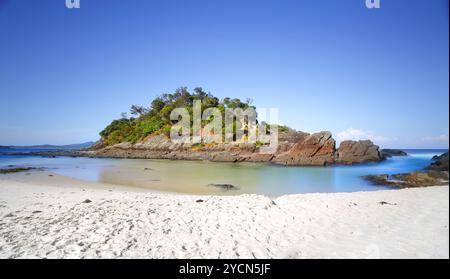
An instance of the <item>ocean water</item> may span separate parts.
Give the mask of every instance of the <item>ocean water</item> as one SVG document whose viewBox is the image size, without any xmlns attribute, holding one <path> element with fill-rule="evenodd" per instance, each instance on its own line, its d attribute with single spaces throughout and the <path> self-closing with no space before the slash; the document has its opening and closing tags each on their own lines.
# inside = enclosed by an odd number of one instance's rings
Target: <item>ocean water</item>
<svg viewBox="0 0 450 279">
<path fill-rule="evenodd" d="M 82 158 L 74 158 L 62 157 L 52 158 L 29 156 L 17 156 L 6 153 L 27 152 L 32 150 L 0 149 L 0 168 L 15 166 L 46 168 L 55 173 L 83 180 L 119 185 L 139 187 L 158 190 L 183 193 L 202 194 L 234 195 L 239 194 L 262 194 L 272 196 L 301 193 L 339 192 L 370 191 L 374 190 L 387 189 L 387 187 L 373 185 L 360 177 L 369 174 L 391 174 L 415 171 L 423 168 L 429 164 L 433 156 L 442 154 L 448 150 L 405 150 L 410 155 L 405 157 L 393 157 L 379 163 L 370 163 L 352 166 L 308 167 L 286 167 L 260 163 L 217 163 L 198 161 L 183 161 L 161 160 Z M 238 190 L 224 190 L 209 184 L 233 184 Z"/>
</svg>

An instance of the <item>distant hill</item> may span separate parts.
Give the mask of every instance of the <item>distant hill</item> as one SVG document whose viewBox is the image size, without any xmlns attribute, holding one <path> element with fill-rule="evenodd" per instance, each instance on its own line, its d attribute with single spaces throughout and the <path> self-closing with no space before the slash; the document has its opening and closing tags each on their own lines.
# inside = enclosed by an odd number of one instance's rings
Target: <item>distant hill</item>
<svg viewBox="0 0 450 279">
<path fill-rule="evenodd" d="M 78 150 L 91 147 L 95 142 L 90 141 L 88 142 L 78 144 L 62 145 L 53 145 L 47 144 L 43 145 L 23 146 L 0 146 L 0 148 L 22 149 L 45 149 L 66 150 Z"/>
</svg>

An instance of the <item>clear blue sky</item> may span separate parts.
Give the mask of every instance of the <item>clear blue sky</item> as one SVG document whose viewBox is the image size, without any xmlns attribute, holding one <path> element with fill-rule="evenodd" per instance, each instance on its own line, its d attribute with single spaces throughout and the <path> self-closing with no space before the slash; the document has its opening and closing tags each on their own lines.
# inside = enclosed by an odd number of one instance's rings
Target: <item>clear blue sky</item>
<svg viewBox="0 0 450 279">
<path fill-rule="evenodd" d="M 448 0 L 381 0 L 381 9 L 366 9 L 364 0 L 294 0 L 290 1 L 238 0 L 179 0 L 81 0 L 81 9 L 73 10 L 66 9 L 64 0 L 0 0 L 0 145 L 65 144 L 98 139 L 98 132 L 133 104 L 146 105 L 159 94 L 172 91 L 181 86 L 195 87 L 200 86 L 220 97 L 253 98 L 257 107 L 279 107 L 280 121 L 297 129 L 309 132 L 329 130 L 338 138 L 370 137 L 381 146 L 396 147 L 448 147 L 449 118 L 449 36 Z"/>
</svg>

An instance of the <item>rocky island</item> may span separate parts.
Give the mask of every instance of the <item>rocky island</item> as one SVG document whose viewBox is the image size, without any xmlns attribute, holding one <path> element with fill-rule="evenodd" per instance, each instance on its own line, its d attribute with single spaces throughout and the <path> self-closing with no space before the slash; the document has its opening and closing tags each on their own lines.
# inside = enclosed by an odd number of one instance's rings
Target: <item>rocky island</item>
<svg viewBox="0 0 450 279">
<path fill-rule="evenodd" d="M 296 166 L 323 166 L 335 164 L 349 164 L 381 161 L 382 157 L 377 146 L 370 141 L 343 141 L 338 149 L 330 132 L 322 132 L 310 134 L 296 131 L 290 129 L 288 133 L 280 133 L 278 151 L 274 154 L 264 154 L 259 152 L 260 147 L 256 144 L 230 144 L 224 143 L 199 145 L 195 144 L 182 144 L 172 143 L 166 135 L 154 135 L 141 142 L 135 143 L 126 142 L 98 148 L 95 147 L 89 150 L 76 152 L 77 155 L 99 157 L 158 159 L 189 160 L 207 160 L 215 162 L 268 162 L 280 165 Z M 102 146 L 101 141 L 96 146 Z"/>
<path fill-rule="evenodd" d="M 182 107 L 191 109 L 194 100 L 200 100 L 202 105 L 201 110 L 203 111 L 209 108 L 218 108 L 222 114 L 228 109 L 241 109 L 254 108 L 250 99 L 244 102 L 238 99 L 225 98 L 221 100 L 210 93 L 206 93 L 202 88 L 195 88 L 193 93 L 189 92 L 186 87 L 181 87 L 171 94 L 163 94 L 152 101 L 149 108 L 136 105 L 131 106 L 130 111 L 131 117 L 127 117 L 126 113 L 122 113 L 121 118 L 113 121 L 100 133 L 101 139 L 91 146 L 80 151 L 35 152 L 34 155 L 45 156 L 69 156 L 150 159 L 195 160 L 206 160 L 214 162 L 265 162 L 288 166 L 326 166 L 336 164 L 352 164 L 368 162 L 377 162 L 384 159 L 377 145 L 369 140 L 353 141 L 343 141 L 337 148 L 331 133 L 327 131 L 309 134 L 301 131 L 297 131 L 286 126 L 278 125 L 278 146 L 275 152 L 267 153 L 259 152 L 266 144 L 257 141 L 253 143 L 222 143 L 218 142 L 206 143 L 181 143 L 173 142 L 170 138 L 170 129 L 174 122 L 170 120 L 170 113 L 175 108 Z M 202 127 L 207 123 L 203 120 Z"/>
<path fill-rule="evenodd" d="M 369 140 L 353 141 L 343 141 L 336 149 L 336 144 L 330 132 L 326 131 L 310 134 L 290 129 L 288 133 L 283 132 L 279 136 L 280 142 L 277 152 L 273 154 L 264 154 L 259 152 L 260 147 L 256 144 L 229 144 L 225 143 L 209 144 L 181 144 L 173 143 L 166 135 L 154 135 L 141 142 L 134 143 L 126 142 L 105 146 L 101 140 L 92 147 L 87 149 L 76 151 L 63 151 L 33 152 L 32 155 L 50 157 L 60 156 L 77 157 L 108 158 L 149 159 L 194 160 L 205 160 L 213 162 L 266 162 L 278 165 L 293 166 L 327 166 L 337 164 L 343 164 L 348 165 L 369 162 L 377 162 L 384 159 L 380 152 L 379 147 Z"/>
</svg>

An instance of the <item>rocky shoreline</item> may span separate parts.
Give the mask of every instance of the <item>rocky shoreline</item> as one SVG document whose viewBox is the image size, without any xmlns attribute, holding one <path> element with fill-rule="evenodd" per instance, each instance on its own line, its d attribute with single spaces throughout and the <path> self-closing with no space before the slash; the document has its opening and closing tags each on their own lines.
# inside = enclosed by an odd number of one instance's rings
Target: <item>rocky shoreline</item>
<svg viewBox="0 0 450 279">
<path fill-rule="evenodd" d="M 375 184 L 380 185 L 385 185 L 400 188 L 421 187 L 441 185 L 448 185 L 449 177 L 449 153 L 447 152 L 441 155 L 433 157 L 433 162 L 423 170 L 409 173 L 403 173 L 391 175 L 384 174 L 380 175 L 372 175 L 364 176 L 363 178 Z"/>
<path fill-rule="evenodd" d="M 287 166 L 327 166 L 337 164 L 343 164 L 348 165 L 369 162 L 378 162 L 384 159 L 378 147 L 369 140 L 355 141 L 343 141 L 337 149 L 336 142 L 333 138 L 331 133 L 326 131 L 312 134 L 292 130 L 279 134 L 279 145 L 277 151 L 273 154 L 267 154 L 259 152 L 261 147 L 256 144 L 230 144 L 226 143 L 210 144 L 172 143 L 169 138 L 162 134 L 149 136 L 145 141 L 134 144 L 127 142 L 109 146 L 104 146 L 100 140 L 94 146 L 86 150 L 77 151 L 33 152 L 32 155 L 54 157 L 58 156 L 79 157 L 112 158 L 149 159 L 194 160 L 205 160 L 215 162 L 264 162 Z"/>
</svg>

